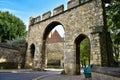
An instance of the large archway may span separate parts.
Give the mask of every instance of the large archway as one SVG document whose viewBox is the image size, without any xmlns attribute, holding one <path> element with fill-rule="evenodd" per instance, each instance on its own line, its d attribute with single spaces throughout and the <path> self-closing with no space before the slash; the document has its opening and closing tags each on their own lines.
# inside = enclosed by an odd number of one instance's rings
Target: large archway
<svg viewBox="0 0 120 80">
<path fill-rule="evenodd" d="M 42 51 L 43 61 L 42 61 L 45 69 L 46 68 L 63 68 L 64 62 L 63 64 L 64 59 L 63 61 L 64 57 L 63 58 L 64 53 L 64 48 L 63 50 L 64 46 L 64 41 L 65 35 L 64 37 L 64 32 L 62 30 L 63 34 L 63 35 L 60 35 L 59 31 L 57 29 L 58 26 L 59 30 L 61 26 L 63 30 L 65 28 L 60 24 L 62 23 L 57 22 L 53 22 L 49 24 L 46 28 L 44 32 L 43 38 L 43 42 Z"/>
<path fill-rule="evenodd" d="M 84 34 L 80 34 L 75 40 L 76 50 L 76 74 L 81 74 L 81 71 L 83 71 L 83 68 L 87 66 L 85 65 L 89 65 L 90 63 L 90 42 L 89 38 L 85 35 Z"/>
</svg>

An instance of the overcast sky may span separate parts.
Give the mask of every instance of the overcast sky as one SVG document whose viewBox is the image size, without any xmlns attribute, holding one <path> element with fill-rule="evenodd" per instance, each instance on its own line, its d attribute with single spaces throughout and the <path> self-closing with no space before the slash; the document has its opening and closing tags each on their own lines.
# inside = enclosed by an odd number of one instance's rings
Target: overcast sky
<svg viewBox="0 0 120 80">
<path fill-rule="evenodd" d="M 8 11 L 18 17 L 24 22 L 26 26 L 28 26 L 29 18 L 29 17 L 33 16 L 34 17 L 41 15 L 40 16 L 44 13 L 51 10 L 52 12 L 53 10 L 53 9 L 63 4 L 64 4 L 65 10 L 67 6 L 67 2 L 70 0 L 0 0 L 0 11 Z M 60 30 L 60 27 L 59 28 Z"/>
</svg>

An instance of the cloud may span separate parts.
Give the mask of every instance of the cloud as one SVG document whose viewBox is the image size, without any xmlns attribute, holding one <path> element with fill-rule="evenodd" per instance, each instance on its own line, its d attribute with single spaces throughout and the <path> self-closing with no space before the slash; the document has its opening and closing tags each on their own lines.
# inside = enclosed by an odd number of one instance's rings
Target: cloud
<svg viewBox="0 0 120 80">
<path fill-rule="evenodd" d="M 18 11 L 12 9 L 6 8 L 0 8 L 0 11 L 7 11 L 11 13 L 14 13 Z"/>
<path fill-rule="evenodd" d="M 9 7 L 14 5 L 14 3 L 7 0 L 0 0 L 0 11 L 9 11 L 11 13 L 15 13 L 17 11 L 9 8 L 5 8 L 8 7 L 9 5 Z M 5 6 L 6 6 L 6 7 L 5 7 Z"/>
<path fill-rule="evenodd" d="M 19 14 L 23 15 L 24 13 L 24 15 L 29 13 L 27 12 L 21 11 L 9 8 L 0 8 L 0 11 L 5 11 L 3 12 L 7 11 L 13 14 Z"/>
</svg>

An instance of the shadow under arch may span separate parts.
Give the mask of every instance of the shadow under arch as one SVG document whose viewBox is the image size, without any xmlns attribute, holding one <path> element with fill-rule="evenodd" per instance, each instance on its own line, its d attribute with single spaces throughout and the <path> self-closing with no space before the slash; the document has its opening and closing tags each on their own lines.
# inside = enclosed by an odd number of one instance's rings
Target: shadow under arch
<svg viewBox="0 0 120 80">
<path fill-rule="evenodd" d="M 56 27 L 58 25 L 62 25 L 63 29 L 64 27 L 60 22 L 55 21 L 51 23 L 50 23 L 46 28 L 43 35 L 43 40 L 46 40 L 48 36 L 52 29 Z M 64 29 L 64 30 L 65 30 L 66 29 Z"/>
<path fill-rule="evenodd" d="M 76 73 L 77 75 L 81 74 L 81 58 L 80 60 L 81 53 L 80 46 L 82 41 L 86 39 L 88 39 L 90 44 L 90 40 L 89 40 L 88 36 L 87 36 L 84 34 L 80 34 L 80 36 L 79 34 L 75 40 L 75 46 L 76 50 L 75 48 L 76 60 Z M 89 57 L 89 65 L 90 63 L 90 55 Z M 90 45 L 88 48 L 90 49 Z"/>
<path fill-rule="evenodd" d="M 42 54 L 42 61 L 43 69 L 42 67 L 43 71 L 45 68 L 45 66 L 46 62 L 45 64 L 46 57 L 46 53 L 47 55 L 46 51 L 46 47 L 47 39 L 49 35 L 49 34 L 56 26 L 61 25 L 63 28 L 65 32 L 64 26 L 59 22 L 55 21 L 51 22 L 45 29 L 45 30 L 43 34 L 42 45 L 42 52 L 41 50 Z"/>
</svg>

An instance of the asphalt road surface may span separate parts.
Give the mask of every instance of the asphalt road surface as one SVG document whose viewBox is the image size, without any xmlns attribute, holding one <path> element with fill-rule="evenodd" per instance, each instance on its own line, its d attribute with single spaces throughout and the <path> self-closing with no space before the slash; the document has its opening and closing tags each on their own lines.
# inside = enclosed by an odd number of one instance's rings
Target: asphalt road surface
<svg viewBox="0 0 120 80">
<path fill-rule="evenodd" d="M 23 72 L 12 71 L 10 72 L 0 72 L 0 80 L 36 80 L 37 77 L 50 76 L 51 74 L 51 76 L 56 74 L 60 74 L 61 71 L 53 71 L 49 70 L 51 71 L 48 70 L 46 71 L 39 72 L 37 71 L 38 72 L 29 71 L 25 72 L 27 71 Z"/>
</svg>

